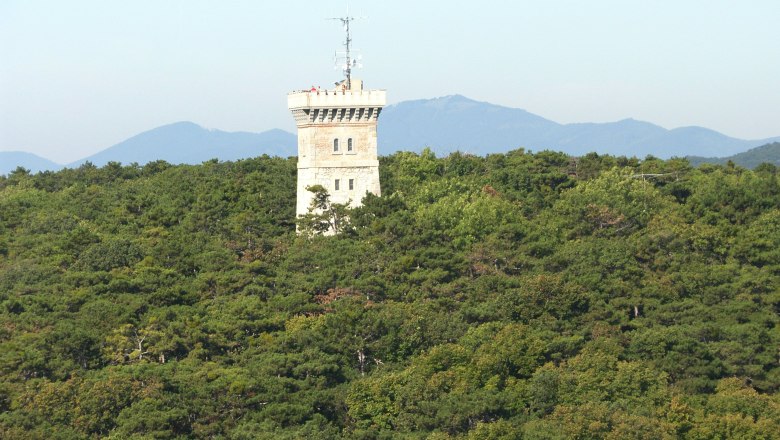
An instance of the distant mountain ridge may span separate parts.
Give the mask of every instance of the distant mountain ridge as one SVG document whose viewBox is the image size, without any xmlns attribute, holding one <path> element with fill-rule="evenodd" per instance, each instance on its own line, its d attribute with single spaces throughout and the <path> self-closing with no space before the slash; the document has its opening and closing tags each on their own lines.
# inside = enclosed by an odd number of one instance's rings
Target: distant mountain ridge
<svg viewBox="0 0 780 440">
<path fill-rule="evenodd" d="M 697 166 L 704 163 L 719 164 L 725 164 L 730 161 L 739 166 L 746 168 L 752 169 L 763 163 L 769 163 L 780 167 L 780 142 L 776 142 L 768 144 L 734 155 L 720 158 L 691 156 L 686 157 L 693 166 Z"/>
<path fill-rule="evenodd" d="M 385 155 L 401 150 L 419 151 L 428 146 L 442 156 L 456 150 L 479 155 L 504 152 L 521 147 L 536 151 L 547 149 L 578 156 L 594 151 L 603 154 L 643 157 L 651 155 L 661 158 L 678 157 L 729 157 L 756 147 L 780 141 L 780 137 L 756 140 L 736 139 L 703 127 L 682 127 L 669 130 L 651 123 L 630 119 L 606 123 L 583 123 L 561 124 L 523 110 L 476 101 L 460 95 L 452 95 L 439 98 L 406 101 L 385 107 L 379 119 L 378 131 L 379 153 Z M 297 155 L 297 136 L 279 129 L 257 133 L 210 130 L 191 122 L 177 122 L 141 133 L 93 155 L 66 165 L 74 168 L 88 161 L 100 167 L 111 161 L 144 164 L 158 159 L 175 164 L 195 164 L 215 158 L 223 161 L 234 160 L 267 154 L 285 157 Z M 35 171 L 61 169 L 61 165 L 27 153 L 7 153 L 0 153 L 0 174 L 6 174 L 19 166 Z"/>
<path fill-rule="evenodd" d="M 7 152 L 0 152 L 0 175 L 8 174 L 13 171 L 18 167 L 22 167 L 34 173 L 42 171 L 50 170 L 54 171 L 63 168 L 63 165 L 58 164 L 50 160 L 43 158 L 32 153 L 16 151 L 11 151 Z"/>
<path fill-rule="evenodd" d="M 162 160 L 175 164 L 196 164 L 215 158 L 225 161 L 230 161 L 267 154 L 285 157 L 297 154 L 297 136 L 282 130 L 274 129 L 260 133 L 240 132 L 227 132 L 219 130 L 210 130 L 191 122 L 177 122 L 144 132 L 91 156 L 69 164 L 68 167 L 77 167 L 87 161 L 97 166 L 101 166 L 111 161 L 120 162 L 124 164 L 136 163 L 143 164 L 156 160 Z"/>
<path fill-rule="evenodd" d="M 691 155 L 727 156 L 780 139 L 780 137 L 757 140 L 741 140 L 701 127 L 683 127 L 670 130 L 647 122 L 628 119 L 615 122 L 560 124 L 520 109 L 510 108 L 473 100 L 458 94 L 439 98 L 403 102 L 386 107 L 382 113 L 378 130 L 380 154 L 388 154 L 401 149 L 420 150 L 426 146 L 443 155 L 456 150 L 481 155 L 521 147 L 534 150 L 551 149 L 573 155 L 582 155 L 593 151 L 604 154 L 644 157 L 650 155 L 662 158 Z"/>
</svg>

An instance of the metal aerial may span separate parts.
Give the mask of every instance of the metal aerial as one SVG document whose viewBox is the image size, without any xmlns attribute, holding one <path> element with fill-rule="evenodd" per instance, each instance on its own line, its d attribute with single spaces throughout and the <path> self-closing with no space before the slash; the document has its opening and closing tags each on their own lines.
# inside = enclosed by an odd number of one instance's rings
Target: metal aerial
<svg viewBox="0 0 780 440">
<path fill-rule="evenodd" d="M 357 19 L 362 19 L 367 17 L 354 17 L 349 15 L 349 11 L 345 17 L 338 17 L 330 18 L 330 20 L 339 20 L 343 26 L 346 34 L 346 38 L 344 42 L 345 52 L 336 52 L 335 55 L 336 68 L 340 64 L 345 76 L 346 86 L 347 89 L 351 89 L 351 72 L 354 67 L 360 68 L 362 66 L 359 62 L 362 57 L 358 56 L 357 60 L 351 56 L 353 51 L 351 44 L 352 42 L 350 27 L 351 22 Z"/>
</svg>

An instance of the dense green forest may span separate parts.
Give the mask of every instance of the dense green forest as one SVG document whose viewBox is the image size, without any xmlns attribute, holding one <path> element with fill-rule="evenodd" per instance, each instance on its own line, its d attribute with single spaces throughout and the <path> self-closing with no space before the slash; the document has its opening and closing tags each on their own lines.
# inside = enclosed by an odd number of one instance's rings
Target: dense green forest
<svg viewBox="0 0 780 440">
<path fill-rule="evenodd" d="M 110 164 L 31 175 L 21 168 L 0 179 L 0 439 L 336 438 L 523 439 L 767 439 L 780 437 L 780 180 L 773 164 L 747 170 L 732 165 L 691 167 L 686 160 L 630 159 L 591 154 L 575 160 L 561 153 L 516 151 L 484 157 L 402 153 L 380 159 L 383 197 L 367 196 L 357 210 L 330 205 L 323 193 L 324 215 L 300 221 L 301 235 L 295 234 L 295 159 L 267 158 L 183 167 L 156 161 L 145 166 Z M 337 236 L 314 234 L 324 220 L 339 220 Z"/>
</svg>

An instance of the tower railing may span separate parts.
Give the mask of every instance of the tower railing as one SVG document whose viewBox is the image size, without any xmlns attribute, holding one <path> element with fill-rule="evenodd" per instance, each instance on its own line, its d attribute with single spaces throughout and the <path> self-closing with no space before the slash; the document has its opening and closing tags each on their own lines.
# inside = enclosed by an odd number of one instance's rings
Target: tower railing
<svg viewBox="0 0 780 440">
<path fill-rule="evenodd" d="M 320 107 L 324 108 L 335 107 L 361 107 L 365 106 L 382 107 L 386 104 L 386 90 L 321 90 L 317 91 L 299 91 L 288 93 L 288 108 L 292 109 L 297 108 L 313 107 L 314 108 Z"/>
</svg>

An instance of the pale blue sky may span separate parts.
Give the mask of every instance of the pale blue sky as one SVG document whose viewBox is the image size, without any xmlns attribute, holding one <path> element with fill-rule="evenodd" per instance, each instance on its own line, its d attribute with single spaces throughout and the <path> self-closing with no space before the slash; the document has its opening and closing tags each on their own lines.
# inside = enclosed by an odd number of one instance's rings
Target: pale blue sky
<svg viewBox="0 0 780 440">
<path fill-rule="evenodd" d="M 600 0 L 350 1 L 352 14 L 369 17 L 353 24 L 354 45 L 362 51 L 364 68 L 355 75 L 364 79 L 368 87 L 387 89 L 390 103 L 454 94 L 526 110 L 560 123 L 613 121 L 631 117 L 671 128 L 698 124 L 735 137 L 754 139 L 780 135 L 780 0 Z M 286 92 L 315 85 L 325 86 L 340 78 L 341 72 L 333 69 L 332 56 L 344 39 L 341 26 L 324 18 L 344 14 L 347 1 L 173 0 L 1 0 L 0 5 L 0 149 L 29 151 L 60 162 L 69 162 L 96 152 L 142 131 L 181 120 L 230 131 L 295 130 L 286 106 Z"/>
</svg>

